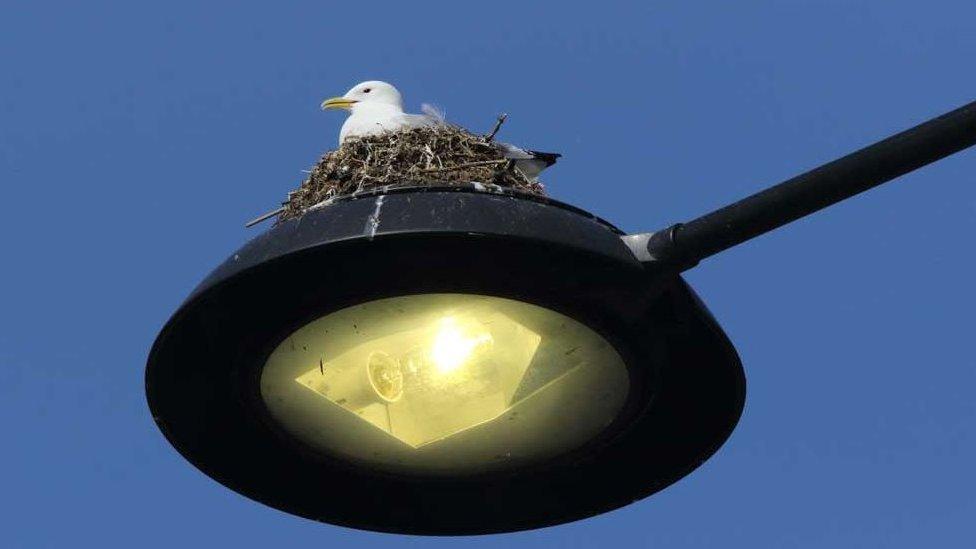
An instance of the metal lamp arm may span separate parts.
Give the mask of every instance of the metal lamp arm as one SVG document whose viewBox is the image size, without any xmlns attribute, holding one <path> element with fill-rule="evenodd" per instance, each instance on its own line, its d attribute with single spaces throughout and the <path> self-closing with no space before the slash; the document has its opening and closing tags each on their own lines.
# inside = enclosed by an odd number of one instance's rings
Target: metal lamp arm
<svg viewBox="0 0 976 549">
<path fill-rule="evenodd" d="M 689 269 L 703 259 L 929 164 L 976 144 L 976 101 L 923 123 L 691 221 L 677 224 L 660 231 L 625 236 L 624 240 L 641 261 L 671 267 L 681 271 Z"/>
</svg>

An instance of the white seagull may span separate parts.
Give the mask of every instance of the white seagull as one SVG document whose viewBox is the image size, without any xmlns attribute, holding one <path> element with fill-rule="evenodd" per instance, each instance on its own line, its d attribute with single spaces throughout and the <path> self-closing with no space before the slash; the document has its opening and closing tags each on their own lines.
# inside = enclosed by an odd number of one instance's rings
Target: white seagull
<svg viewBox="0 0 976 549">
<path fill-rule="evenodd" d="M 403 111 L 402 96 L 393 85 L 380 81 L 367 81 L 357 84 L 342 96 L 328 99 L 322 102 L 321 109 L 345 109 L 351 113 L 342 126 L 339 135 L 340 144 L 349 138 L 376 135 L 392 131 L 445 124 L 444 116 L 424 104 L 423 109 L 426 114 L 408 114 Z M 546 153 L 523 149 L 510 144 L 495 142 L 496 146 L 501 150 L 506 158 L 515 160 L 516 165 L 527 178 L 534 179 L 545 169 L 554 164 L 561 155 L 554 153 Z"/>
</svg>

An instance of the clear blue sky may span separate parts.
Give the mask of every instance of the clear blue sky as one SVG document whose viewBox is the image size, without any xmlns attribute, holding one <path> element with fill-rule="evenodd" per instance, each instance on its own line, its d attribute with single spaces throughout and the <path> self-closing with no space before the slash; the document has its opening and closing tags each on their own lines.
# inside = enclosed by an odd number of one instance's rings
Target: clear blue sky
<svg viewBox="0 0 976 549">
<path fill-rule="evenodd" d="M 328 526 L 285 515 L 230 492 L 188 465 L 164 440 L 149 418 L 142 387 L 145 356 L 158 329 L 197 281 L 258 230 L 244 230 L 242 222 L 277 205 L 321 152 L 334 146 L 342 115 L 319 112 L 318 103 L 363 79 L 382 78 L 399 85 L 412 109 L 427 101 L 443 106 L 452 120 L 482 132 L 502 110 L 512 115 L 501 135 L 511 141 L 565 154 L 546 179 L 552 195 L 610 219 L 628 231 L 651 230 L 695 216 L 976 98 L 976 4 L 970 1 L 879 0 L 591 3 L 458 2 L 427 6 L 412 2 L 279 2 L 261 7 L 234 2 L 57 2 L 6 0 L 0 19 L 0 400 L 3 547 L 455 547 L 457 540 L 389 536 Z M 976 151 L 968 151 L 707 261 L 687 275 L 740 349 L 750 386 L 745 413 L 731 440 L 699 470 L 659 495 L 607 515 L 545 530 L 464 540 L 477 547 L 910 547 L 971 545 L 976 511 L 976 330 L 975 326 Z"/>
</svg>

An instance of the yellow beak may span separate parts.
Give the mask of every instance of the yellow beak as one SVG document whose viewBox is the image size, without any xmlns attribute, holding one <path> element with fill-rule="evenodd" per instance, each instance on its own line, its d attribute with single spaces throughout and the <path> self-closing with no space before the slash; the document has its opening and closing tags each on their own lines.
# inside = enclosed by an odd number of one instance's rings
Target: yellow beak
<svg viewBox="0 0 976 549">
<path fill-rule="evenodd" d="M 334 97 L 325 100 L 321 103 L 321 107 L 323 110 L 328 109 L 348 109 L 358 101 L 342 97 Z"/>
</svg>

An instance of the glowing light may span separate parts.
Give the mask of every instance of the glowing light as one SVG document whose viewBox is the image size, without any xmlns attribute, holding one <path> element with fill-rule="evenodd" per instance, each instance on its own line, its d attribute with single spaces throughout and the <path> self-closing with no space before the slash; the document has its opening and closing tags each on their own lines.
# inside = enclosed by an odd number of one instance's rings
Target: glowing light
<svg viewBox="0 0 976 549">
<path fill-rule="evenodd" d="M 481 345 L 490 343 L 492 339 L 490 334 L 484 333 L 474 337 L 467 337 L 457 325 L 455 320 L 450 316 L 441 320 L 441 326 L 435 337 L 432 347 L 431 357 L 438 371 L 442 374 L 447 374 L 456 370 L 467 361 L 474 351 Z"/>
<path fill-rule="evenodd" d="M 273 417 L 300 440 L 328 452 L 397 472 L 475 472 L 510 467 L 559 453 L 587 441 L 609 425 L 621 408 L 629 386 L 626 368 L 613 347 L 585 325 L 542 307 L 494 297 L 452 294 L 429 294 L 383 299 L 343 309 L 320 318 L 295 331 L 272 352 L 262 373 L 262 395 Z"/>
<path fill-rule="evenodd" d="M 488 310 L 455 310 L 453 314 L 422 322 L 410 322 L 386 335 L 367 338 L 362 342 L 296 377 L 295 381 L 343 408 L 413 448 L 419 448 L 472 428 L 498 417 L 537 388 L 519 393 L 527 371 L 541 342 L 541 336 L 501 313 Z M 570 363 L 555 371 L 559 375 L 566 374 L 579 364 Z M 492 344 L 497 338 L 504 348 L 492 350 Z M 369 325 L 354 323 L 357 329 L 365 330 Z M 485 320 L 493 327 L 494 335 L 486 328 Z"/>
</svg>

